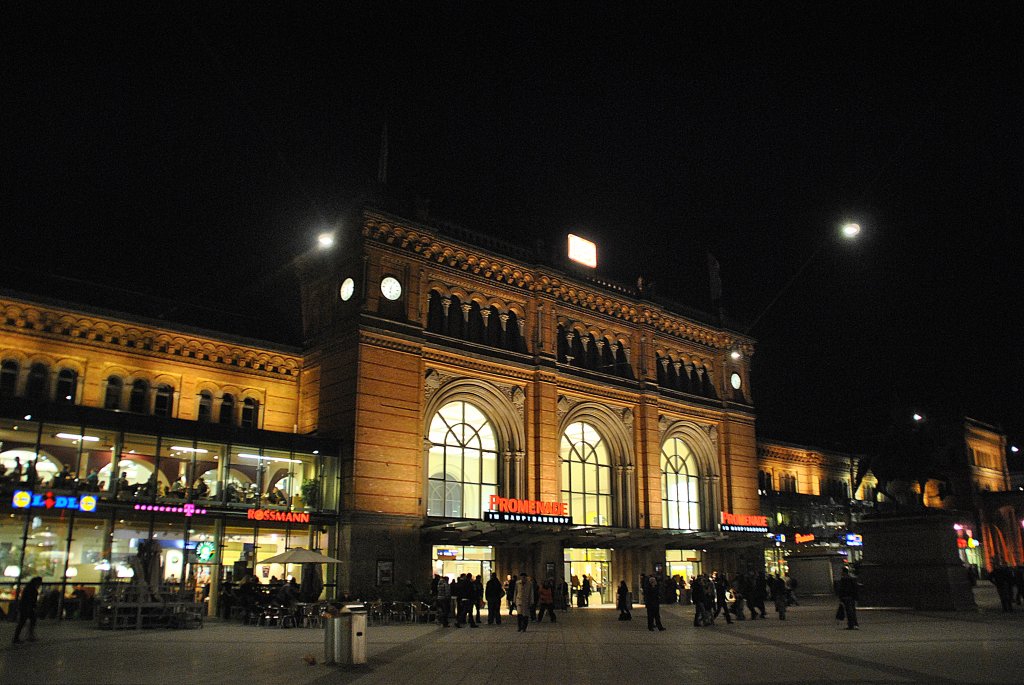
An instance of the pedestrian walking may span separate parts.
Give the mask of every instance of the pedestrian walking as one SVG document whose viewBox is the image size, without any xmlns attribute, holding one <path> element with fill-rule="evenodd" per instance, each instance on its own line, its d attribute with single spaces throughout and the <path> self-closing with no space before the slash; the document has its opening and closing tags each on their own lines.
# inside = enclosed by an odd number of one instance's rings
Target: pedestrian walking
<svg viewBox="0 0 1024 685">
<path fill-rule="evenodd" d="M 18 624 L 12 640 L 12 644 L 17 644 L 21 642 L 20 637 L 25 624 L 29 625 L 27 640 L 31 642 L 36 641 L 35 631 L 37 619 L 36 610 L 38 602 L 40 589 L 43 581 L 42 577 L 37 576 L 32 578 L 22 590 L 18 603 Z"/>
<path fill-rule="evenodd" d="M 849 569 L 845 567 L 842 570 L 842 574 L 837 584 L 837 593 L 841 603 L 847 622 L 847 630 L 859 630 L 859 626 L 856 611 L 856 605 L 858 597 L 858 584 L 856 580 L 850 573 Z"/>
<path fill-rule="evenodd" d="M 647 613 L 648 629 L 652 632 L 656 627 L 660 632 L 665 630 L 662 624 L 660 614 L 660 590 L 657 580 L 653 575 L 648 578 L 648 584 L 644 589 L 644 601 Z"/>
<path fill-rule="evenodd" d="M 452 597 L 452 593 L 451 584 L 446 576 L 440 576 L 437 586 L 437 607 L 439 615 L 439 619 L 445 628 L 449 627 L 449 618 L 451 613 Z"/>
<path fill-rule="evenodd" d="M 515 596 L 516 594 L 517 578 L 510 575 L 507 580 L 506 587 L 508 609 L 509 617 L 511 617 L 516 608 Z"/>
<path fill-rule="evenodd" d="M 729 583 L 726 574 L 714 571 L 712 575 L 712 580 L 714 585 L 716 598 L 716 605 L 714 618 L 718 617 L 720 613 L 724 613 L 725 619 L 728 625 L 732 623 L 727 597 L 729 589 Z"/>
<path fill-rule="evenodd" d="M 620 613 L 618 619 L 620 621 L 631 621 L 632 600 L 631 595 L 625 580 L 622 580 L 617 591 L 617 598 L 616 607 Z"/>
<path fill-rule="evenodd" d="M 501 625 L 501 614 L 500 607 L 502 598 L 505 594 L 501 583 L 498 579 L 496 574 L 492 573 L 490 578 L 487 583 L 485 590 L 485 595 L 488 611 L 487 621 L 489 625 L 496 624 Z"/>
<path fill-rule="evenodd" d="M 546 612 L 550 617 L 551 622 L 556 622 L 556 616 L 554 610 L 554 579 L 548 578 L 539 589 L 538 598 L 538 610 L 537 622 L 542 622 Z"/>
<path fill-rule="evenodd" d="M 780 620 L 785 620 L 786 616 L 787 603 L 787 592 L 786 583 L 777 572 L 773 577 L 770 583 L 771 595 L 777 613 Z"/>
</svg>

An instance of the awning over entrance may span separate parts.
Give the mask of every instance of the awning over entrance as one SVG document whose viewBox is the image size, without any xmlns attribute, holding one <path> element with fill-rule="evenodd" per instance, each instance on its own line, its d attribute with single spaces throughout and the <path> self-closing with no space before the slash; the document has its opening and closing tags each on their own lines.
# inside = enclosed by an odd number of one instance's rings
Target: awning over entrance
<svg viewBox="0 0 1024 685">
<path fill-rule="evenodd" d="M 764 534 L 718 532 L 712 531 L 686 531 L 659 529 L 632 529 L 598 526 L 573 525 L 569 526 L 504 523 L 470 520 L 431 523 L 422 527 L 425 538 L 433 544 L 489 545 L 526 544 L 557 541 L 565 547 L 581 548 L 594 547 L 620 549 L 633 549 L 652 548 L 716 550 L 764 546 Z"/>
</svg>

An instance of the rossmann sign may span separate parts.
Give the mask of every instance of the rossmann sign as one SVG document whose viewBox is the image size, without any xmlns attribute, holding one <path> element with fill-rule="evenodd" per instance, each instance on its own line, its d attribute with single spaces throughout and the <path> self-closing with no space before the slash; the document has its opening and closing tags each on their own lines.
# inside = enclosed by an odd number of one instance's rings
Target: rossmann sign
<svg viewBox="0 0 1024 685">
<path fill-rule="evenodd" d="M 265 509 L 255 509 L 251 508 L 247 510 L 247 518 L 251 520 L 284 522 L 297 523 L 310 523 L 310 516 L 308 513 L 296 512 L 289 512 L 277 510 Z"/>
<path fill-rule="evenodd" d="M 572 524 L 566 503 L 555 501 L 530 500 L 500 497 L 496 495 L 489 495 L 488 509 L 484 513 L 484 520 L 488 521 L 520 523 Z"/>
</svg>

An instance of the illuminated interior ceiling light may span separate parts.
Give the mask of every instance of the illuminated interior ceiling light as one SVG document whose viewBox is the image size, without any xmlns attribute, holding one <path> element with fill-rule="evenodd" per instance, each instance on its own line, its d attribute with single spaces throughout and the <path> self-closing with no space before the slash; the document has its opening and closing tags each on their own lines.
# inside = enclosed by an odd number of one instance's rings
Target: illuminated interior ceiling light
<svg viewBox="0 0 1024 685">
<path fill-rule="evenodd" d="M 265 461 L 294 463 L 302 463 L 301 460 L 266 456 L 255 454 L 247 454 L 241 453 L 236 456 L 242 458 L 253 459 Z"/>
<path fill-rule="evenodd" d="M 202 454 L 208 453 L 208 451 L 204 449 L 200 448 L 195 448 L 179 446 L 173 446 L 169 449 L 182 452 Z"/>
<path fill-rule="evenodd" d="M 78 440 L 86 442 L 98 442 L 101 438 L 94 436 L 73 434 L 69 433 L 58 433 L 54 436 L 61 439 Z"/>
<path fill-rule="evenodd" d="M 573 234 L 568 234 L 568 255 L 571 260 L 591 268 L 596 268 L 597 264 L 597 252 L 595 243 Z"/>
<path fill-rule="evenodd" d="M 69 578 L 77 577 L 78 571 L 77 567 L 73 566 L 69 566 L 65 572 L 65 576 Z"/>
<path fill-rule="evenodd" d="M 20 574 L 20 568 L 15 565 L 10 565 L 5 568 L 4 573 L 4 577 L 17 578 Z"/>
</svg>

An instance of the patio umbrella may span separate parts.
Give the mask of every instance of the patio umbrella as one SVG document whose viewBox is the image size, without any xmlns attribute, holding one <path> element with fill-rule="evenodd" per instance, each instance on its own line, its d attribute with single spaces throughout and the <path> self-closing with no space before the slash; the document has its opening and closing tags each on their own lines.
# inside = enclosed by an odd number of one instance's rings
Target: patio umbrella
<svg viewBox="0 0 1024 685">
<path fill-rule="evenodd" d="M 268 564 L 272 563 L 285 564 L 338 564 L 345 563 L 341 560 L 328 557 L 315 550 L 308 550 L 301 547 L 297 547 L 259 562 L 259 564 Z"/>
</svg>

